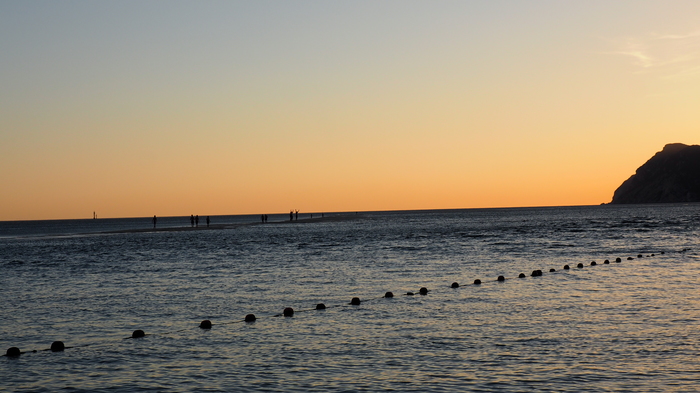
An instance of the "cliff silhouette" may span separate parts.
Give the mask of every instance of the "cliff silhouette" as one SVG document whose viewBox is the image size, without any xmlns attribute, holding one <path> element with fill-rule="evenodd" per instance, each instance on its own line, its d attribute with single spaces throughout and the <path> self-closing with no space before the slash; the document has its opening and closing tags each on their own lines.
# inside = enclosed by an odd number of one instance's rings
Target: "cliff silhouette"
<svg viewBox="0 0 700 393">
<path fill-rule="evenodd" d="M 643 165 L 637 169 L 636 173 L 620 185 L 614 193 L 611 204 L 667 203 L 692 202 L 700 202 L 700 145 L 687 145 L 679 143 L 665 145 L 662 151 L 657 153 Z"/>
</svg>

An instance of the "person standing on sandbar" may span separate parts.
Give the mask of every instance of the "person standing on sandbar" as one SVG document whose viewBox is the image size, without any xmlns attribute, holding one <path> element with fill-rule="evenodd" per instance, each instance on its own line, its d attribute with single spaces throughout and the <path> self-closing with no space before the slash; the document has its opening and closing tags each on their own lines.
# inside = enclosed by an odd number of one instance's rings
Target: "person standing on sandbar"
<svg viewBox="0 0 700 393">
<path fill-rule="evenodd" d="M 157 219 L 156 215 L 154 215 L 152 220 L 153 224 L 153 227 L 155 230 L 156 226 Z"/>
</svg>

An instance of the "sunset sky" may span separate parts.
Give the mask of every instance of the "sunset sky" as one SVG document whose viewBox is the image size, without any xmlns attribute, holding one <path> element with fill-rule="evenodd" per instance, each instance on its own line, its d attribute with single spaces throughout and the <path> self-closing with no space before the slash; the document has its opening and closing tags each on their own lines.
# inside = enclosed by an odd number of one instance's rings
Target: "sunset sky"
<svg viewBox="0 0 700 393">
<path fill-rule="evenodd" d="M 0 220 L 77 218 L 110 217 L 284 213 L 292 209 L 313 212 L 572 205 L 592 205 L 610 201 L 615 188 L 667 143 L 700 144 L 700 2 L 696 1 L 265 1 L 0 1 Z"/>
</svg>

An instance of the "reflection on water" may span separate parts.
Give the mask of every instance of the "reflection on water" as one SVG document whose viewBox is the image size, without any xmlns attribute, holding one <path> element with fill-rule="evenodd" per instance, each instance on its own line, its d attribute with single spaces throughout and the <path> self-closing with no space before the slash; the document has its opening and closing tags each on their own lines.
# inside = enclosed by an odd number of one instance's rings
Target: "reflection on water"
<svg viewBox="0 0 700 393">
<path fill-rule="evenodd" d="M 630 390 L 635 391 L 693 391 L 698 374 L 700 297 L 696 287 L 699 268 L 697 246 L 700 205 L 688 205 L 434 211 L 359 214 L 356 219 L 305 224 L 266 224 L 211 231 L 136 233 L 49 238 L 7 237 L 0 240 L 1 292 L 0 350 L 15 346 L 25 351 L 48 348 L 52 341 L 61 340 L 73 347 L 63 352 L 26 353 L 15 359 L 0 357 L 0 376 L 9 390 L 212 391 L 461 391 L 465 390 L 506 391 L 539 390 L 566 391 Z M 146 338 L 125 340 L 134 329 L 144 329 Z M 427 296 L 404 296 L 424 286 L 431 289 Z M 277 317 L 286 306 L 297 310 L 293 318 Z M 204 318 L 214 322 L 211 331 L 197 327 Z M 255 323 L 241 321 L 249 312 L 258 316 Z M 363 300 L 359 307 L 348 304 L 355 295 Z M 312 310 L 321 301 L 330 307 L 323 311 Z M 543 277 L 529 277 L 534 269 L 543 269 Z M 381 297 L 387 290 L 397 295 L 391 299 Z M 504 283 L 495 282 L 498 274 L 508 278 Z M 454 280 L 462 286 L 449 288 Z M 470 284 L 478 277 L 482 285 Z"/>
</svg>

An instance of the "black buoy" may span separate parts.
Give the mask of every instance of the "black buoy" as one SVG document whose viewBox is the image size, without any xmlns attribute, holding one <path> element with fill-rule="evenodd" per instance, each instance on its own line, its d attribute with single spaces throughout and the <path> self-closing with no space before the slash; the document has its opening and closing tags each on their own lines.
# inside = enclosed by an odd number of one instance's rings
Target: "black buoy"
<svg viewBox="0 0 700 393">
<path fill-rule="evenodd" d="M 451 284 L 451 288 L 459 288 L 460 285 L 456 282 L 454 282 Z"/>
<path fill-rule="evenodd" d="M 610 261 L 606 259 L 604 262 L 604 264 L 610 264 Z"/>
<path fill-rule="evenodd" d="M 320 303 L 316 305 L 315 309 L 318 310 L 325 310 L 326 308 L 325 304 L 321 303 Z"/>
<path fill-rule="evenodd" d="M 566 265 L 564 265 L 563 269 L 567 270 L 571 269 L 570 268 L 568 264 Z"/>
<path fill-rule="evenodd" d="M 474 285 L 479 285 L 481 284 L 481 280 L 479 279 L 475 279 L 474 281 Z"/>
<path fill-rule="evenodd" d="M 520 273 L 518 277 L 521 278 L 525 278 L 526 277 L 524 273 Z"/>
<path fill-rule="evenodd" d="M 353 305 L 360 305 L 361 303 L 361 301 L 359 297 L 353 297 L 351 300 L 350 304 Z"/>
<path fill-rule="evenodd" d="M 583 268 L 584 267 L 582 263 L 578 263 L 577 267 L 579 268 Z"/>
<path fill-rule="evenodd" d="M 394 296 L 393 292 L 389 291 L 390 292 L 386 292 L 384 296 L 386 298 L 393 298 Z"/>
<path fill-rule="evenodd" d="M 293 308 L 289 307 L 288 307 L 283 310 L 283 316 L 287 317 L 291 317 L 294 315 L 294 311 Z"/>
<path fill-rule="evenodd" d="M 17 347 L 11 347 L 7 349 L 6 354 L 7 357 L 19 357 L 21 353 L 20 349 Z"/>
<path fill-rule="evenodd" d="M 421 287 L 419 290 L 419 294 L 422 295 L 427 295 L 428 291 L 428 289 L 424 287 Z"/>
<path fill-rule="evenodd" d="M 598 264 L 594 261 L 593 261 L 589 264 L 592 266 L 596 266 Z"/>
<path fill-rule="evenodd" d="M 212 328 L 212 324 L 210 320 L 202 320 L 199 326 L 202 329 L 210 329 Z"/>
<path fill-rule="evenodd" d="M 407 292 L 406 295 L 409 296 L 414 296 L 414 293 L 412 292 Z"/>
<path fill-rule="evenodd" d="M 63 342 L 61 341 L 54 341 L 51 345 L 50 350 L 53 352 L 60 352 L 65 350 L 65 346 Z"/>
<path fill-rule="evenodd" d="M 552 272 L 556 272 L 556 269 L 552 268 L 551 267 L 549 271 Z"/>
<path fill-rule="evenodd" d="M 663 255 L 665 254 L 665 251 L 663 251 L 661 252 L 659 253 Z"/>
<path fill-rule="evenodd" d="M 141 338 L 145 336 L 145 332 L 142 330 L 138 329 L 134 331 L 133 332 L 131 338 Z"/>
<path fill-rule="evenodd" d="M 541 275 L 543 274 L 541 270 L 534 270 L 531 274 L 532 278 L 533 277 L 543 276 Z"/>
<path fill-rule="evenodd" d="M 617 257 L 619 258 L 616 258 L 615 262 L 618 263 L 622 262 L 621 261 L 621 258 Z"/>
<path fill-rule="evenodd" d="M 644 256 L 642 254 L 638 254 L 637 257 L 637 258 L 641 258 Z"/>
<path fill-rule="evenodd" d="M 627 260 L 632 260 L 635 258 L 631 257 L 628 257 Z"/>
<path fill-rule="evenodd" d="M 501 275 L 499 277 L 498 275 L 497 281 L 501 282 L 505 281 L 505 277 Z"/>
<path fill-rule="evenodd" d="M 656 255 L 652 253 L 651 256 L 652 257 L 654 257 Z"/>
<path fill-rule="evenodd" d="M 253 314 L 248 314 L 244 317 L 244 321 L 247 322 L 255 322 L 256 320 L 256 316 Z M 293 309 L 292 311 L 292 316 L 293 314 Z"/>
</svg>

